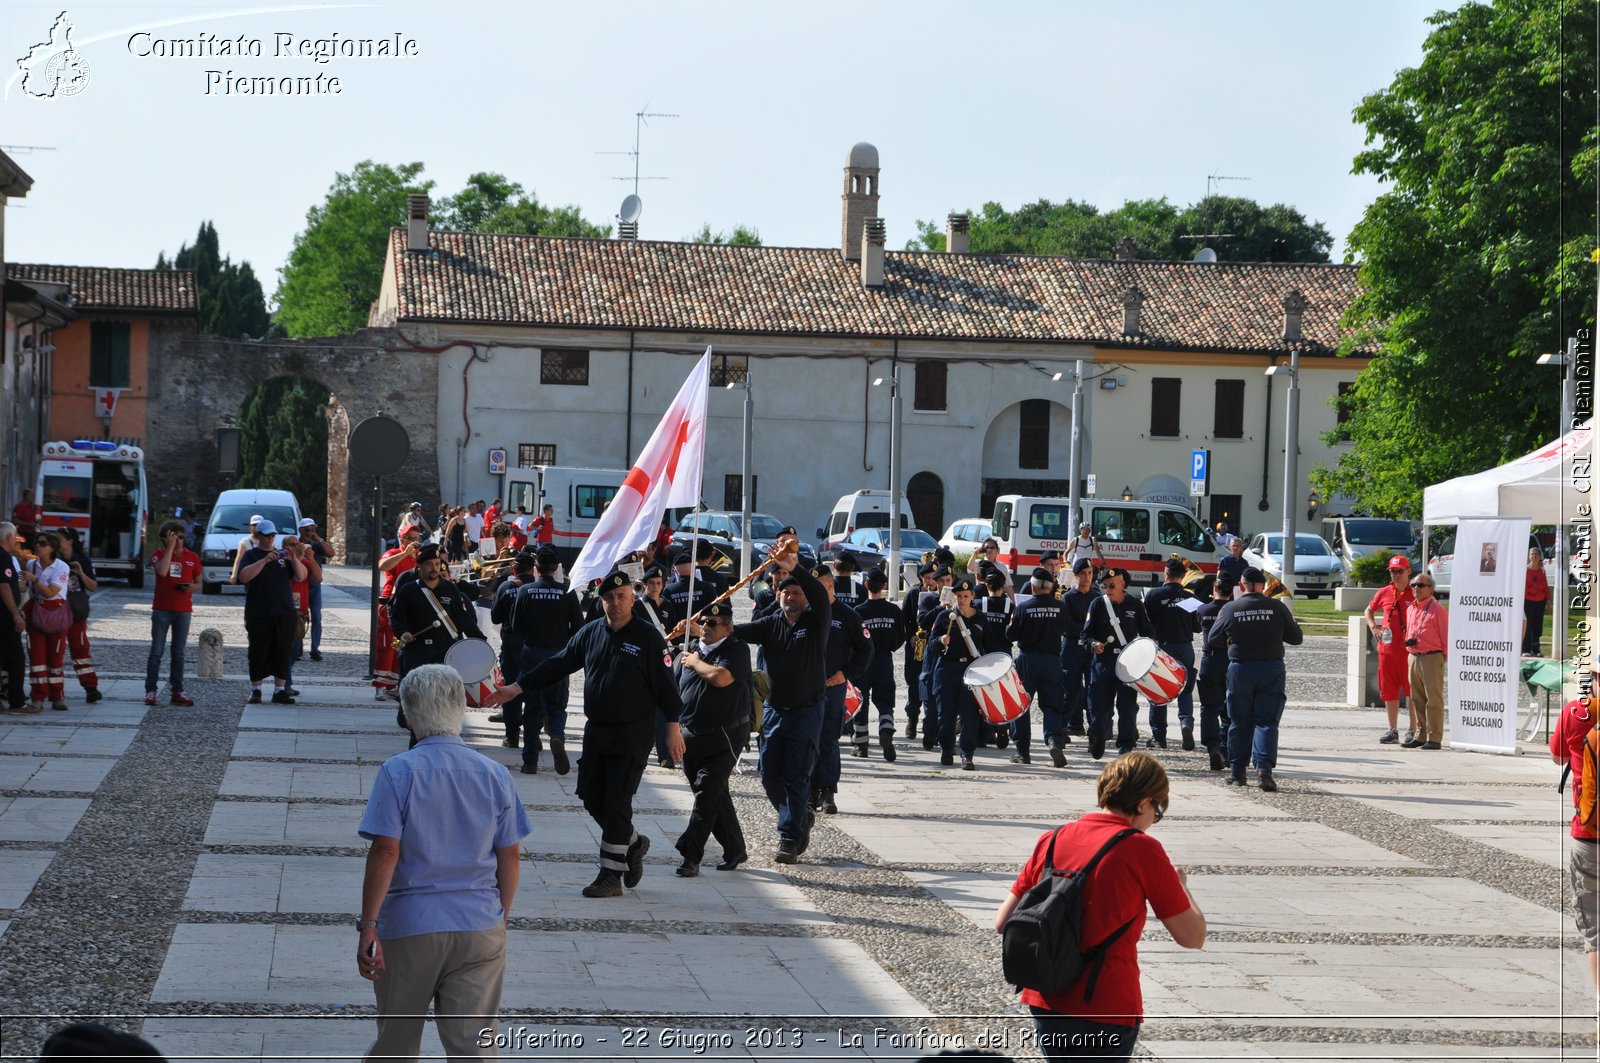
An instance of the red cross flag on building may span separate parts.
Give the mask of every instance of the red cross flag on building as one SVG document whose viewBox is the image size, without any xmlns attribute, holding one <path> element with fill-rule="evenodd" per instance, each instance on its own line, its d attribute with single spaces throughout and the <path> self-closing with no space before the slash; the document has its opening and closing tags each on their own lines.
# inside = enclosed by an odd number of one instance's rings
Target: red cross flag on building
<svg viewBox="0 0 1600 1063">
<path fill-rule="evenodd" d="M 112 418 L 122 389 L 113 387 L 94 387 L 96 416 L 109 424 Z"/>
<path fill-rule="evenodd" d="M 710 348 L 708 347 L 662 418 L 607 509 L 602 514 L 569 573 L 575 588 L 604 577 L 620 559 L 653 541 L 667 507 L 697 507 L 701 492 L 708 397 Z"/>
</svg>

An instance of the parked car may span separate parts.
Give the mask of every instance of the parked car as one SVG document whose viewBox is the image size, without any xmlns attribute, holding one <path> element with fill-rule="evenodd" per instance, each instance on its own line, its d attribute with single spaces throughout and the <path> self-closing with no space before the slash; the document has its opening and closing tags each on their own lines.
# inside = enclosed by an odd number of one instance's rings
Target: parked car
<svg viewBox="0 0 1600 1063">
<path fill-rule="evenodd" d="M 1455 533 L 1452 527 L 1430 544 L 1430 555 L 1427 570 L 1434 582 L 1436 597 L 1447 599 L 1450 593 L 1455 543 Z M 1553 548 L 1547 548 L 1539 534 L 1530 534 L 1528 545 L 1530 549 L 1540 549 L 1544 560 L 1543 568 L 1551 589 L 1555 588 L 1557 569 L 1553 557 Z M 1569 589 L 1588 581 L 1583 558 L 1574 550 L 1569 553 Z M 1526 566 L 1526 554 L 1517 559 L 1519 569 Z M 1414 554 L 1412 558 L 1414 567 L 1417 559 Z"/>
<path fill-rule="evenodd" d="M 1335 554 L 1340 557 L 1347 577 L 1351 563 L 1358 558 L 1385 549 L 1392 554 L 1407 554 L 1418 540 L 1409 521 L 1364 517 L 1333 517 L 1322 520 L 1322 536 L 1331 546 Z"/>
<path fill-rule="evenodd" d="M 231 489 L 222 492 L 216 500 L 207 523 L 201 550 L 202 568 L 202 593 L 219 594 L 230 579 L 235 556 L 240 541 L 249 534 L 249 517 L 259 515 L 273 522 L 281 535 L 296 533 L 301 513 L 296 496 L 290 491 L 263 489 Z"/>
<path fill-rule="evenodd" d="M 970 517 L 955 521 L 948 527 L 938 541 L 938 545 L 948 548 L 957 555 L 974 553 L 985 539 L 992 537 L 992 525 L 989 519 L 981 517 Z"/>
<path fill-rule="evenodd" d="M 820 551 L 836 546 L 848 535 L 861 528 L 889 528 L 891 497 L 887 489 L 863 489 L 839 498 L 830 513 L 827 523 L 817 529 Z M 899 505 L 899 522 L 902 529 L 912 528 L 910 503 L 902 493 Z"/>
<path fill-rule="evenodd" d="M 1344 570 L 1341 560 L 1324 539 L 1312 533 L 1296 533 L 1293 588 L 1298 595 L 1307 598 L 1315 598 L 1322 594 L 1332 595 L 1333 591 L 1344 583 Z M 1243 556 L 1251 565 L 1283 581 L 1283 557 L 1284 537 L 1282 533 L 1261 533 L 1252 538 Z"/>
<path fill-rule="evenodd" d="M 742 574 L 739 569 L 743 513 L 731 511 L 702 511 L 696 516 L 692 513 L 681 518 L 672 538 L 673 550 L 691 545 L 697 518 L 700 539 L 709 542 L 714 549 L 731 560 L 729 570 L 737 580 Z M 755 564 L 763 560 L 785 525 L 777 517 L 767 514 L 751 513 L 751 554 Z M 816 565 L 817 556 L 813 547 L 802 540 L 799 547 L 801 562 L 809 566 Z"/>
<path fill-rule="evenodd" d="M 847 550 L 856 557 L 863 571 L 875 568 L 884 568 L 888 571 L 890 528 L 864 528 L 851 533 L 838 545 L 823 550 L 820 555 L 823 561 L 832 561 Z M 938 542 L 921 529 L 909 528 L 900 531 L 900 564 L 920 564 L 923 553 L 937 548 Z"/>
</svg>

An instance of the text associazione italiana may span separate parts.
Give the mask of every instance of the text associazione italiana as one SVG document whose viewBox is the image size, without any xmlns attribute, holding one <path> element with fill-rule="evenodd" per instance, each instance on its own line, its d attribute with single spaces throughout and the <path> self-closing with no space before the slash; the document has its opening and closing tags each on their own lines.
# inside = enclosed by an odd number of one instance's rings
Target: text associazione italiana
<svg viewBox="0 0 1600 1063">
<path fill-rule="evenodd" d="M 323 67 L 337 61 L 417 59 L 421 51 L 418 39 L 398 32 L 376 37 L 352 37 L 335 33 L 322 36 L 308 36 L 280 31 L 266 36 L 225 36 L 206 32 L 180 37 L 165 37 L 146 31 L 133 33 L 126 42 L 129 53 L 138 59 L 191 61 L 195 60 L 309 62 Z M 209 68 L 204 70 L 203 94 L 210 96 L 317 96 L 342 94 L 344 85 L 341 77 L 323 69 L 314 73 L 264 74 L 258 69 Z"/>
</svg>

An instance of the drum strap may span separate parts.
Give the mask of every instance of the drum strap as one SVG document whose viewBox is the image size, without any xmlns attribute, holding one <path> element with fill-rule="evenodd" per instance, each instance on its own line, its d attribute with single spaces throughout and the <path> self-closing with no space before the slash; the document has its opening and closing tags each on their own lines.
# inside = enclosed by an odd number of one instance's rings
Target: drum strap
<svg viewBox="0 0 1600 1063">
<path fill-rule="evenodd" d="M 1114 609 L 1106 596 L 1101 596 L 1100 600 L 1105 603 L 1109 621 L 1117 637 L 1119 645 L 1119 651 L 1127 646 L 1128 642 L 1121 628 Z"/>
<path fill-rule="evenodd" d="M 454 642 L 463 637 L 459 629 L 449 616 L 431 589 L 423 585 L 422 589 L 430 604 Z"/>
</svg>

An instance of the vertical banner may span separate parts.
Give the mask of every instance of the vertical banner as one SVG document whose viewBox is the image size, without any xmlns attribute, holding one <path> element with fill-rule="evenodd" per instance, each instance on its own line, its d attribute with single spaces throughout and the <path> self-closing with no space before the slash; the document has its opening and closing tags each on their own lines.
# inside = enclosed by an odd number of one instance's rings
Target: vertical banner
<svg viewBox="0 0 1600 1063">
<path fill-rule="evenodd" d="M 1458 526 L 1450 585 L 1448 640 L 1446 659 L 1447 718 L 1450 748 L 1514 754 L 1527 549 L 1531 521 L 1527 518 L 1504 519 L 1462 519 Z"/>
</svg>

